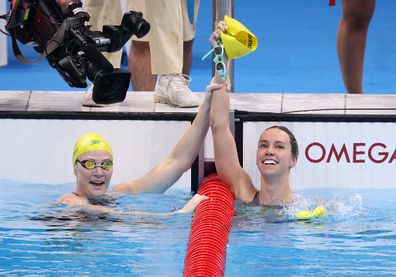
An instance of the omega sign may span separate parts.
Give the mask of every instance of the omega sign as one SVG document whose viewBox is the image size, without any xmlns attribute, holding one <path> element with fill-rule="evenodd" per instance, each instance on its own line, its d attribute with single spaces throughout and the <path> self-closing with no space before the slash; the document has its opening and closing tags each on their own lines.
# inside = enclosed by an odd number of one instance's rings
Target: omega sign
<svg viewBox="0 0 396 277">
<path fill-rule="evenodd" d="M 343 162 L 348 163 L 373 163 L 377 164 L 386 163 L 390 164 L 392 163 L 396 163 L 396 148 L 393 146 L 378 142 L 377 143 L 369 144 L 363 142 L 359 142 L 348 144 L 336 144 L 332 143 L 330 147 L 319 142 L 311 142 L 305 149 L 305 156 L 308 161 L 312 163 L 339 163 Z"/>
</svg>

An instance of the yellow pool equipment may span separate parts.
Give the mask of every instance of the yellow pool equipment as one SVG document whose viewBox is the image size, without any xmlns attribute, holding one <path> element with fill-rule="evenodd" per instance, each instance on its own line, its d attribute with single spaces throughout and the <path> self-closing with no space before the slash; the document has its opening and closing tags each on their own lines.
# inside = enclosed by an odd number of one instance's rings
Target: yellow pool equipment
<svg viewBox="0 0 396 277">
<path fill-rule="evenodd" d="M 318 207 L 317 207 L 312 211 L 306 210 L 298 212 L 295 216 L 299 219 L 310 219 L 315 218 L 322 217 L 325 215 L 325 211 L 324 207 L 320 206 Z"/>
</svg>

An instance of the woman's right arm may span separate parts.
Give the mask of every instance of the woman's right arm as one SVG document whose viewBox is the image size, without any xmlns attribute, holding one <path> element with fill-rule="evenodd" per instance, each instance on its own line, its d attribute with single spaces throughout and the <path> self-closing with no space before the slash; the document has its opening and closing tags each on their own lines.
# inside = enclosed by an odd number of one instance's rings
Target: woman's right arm
<svg viewBox="0 0 396 277">
<path fill-rule="evenodd" d="M 250 202 L 254 197 L 256 191 L 253 185 L 250 177 L 242 167 L 240 166 L 235 141 L 229 127 L 229 94 L 226 90 L 224 85 L 223 89 L 214 92 L 212 98 L 212 104 L 210 114 L 210 124 L 212 132 L 214 148 L 214 154 L 217 173 L 224 183 L 230 186 L 236 198 L 245 201 Z"/>
</svg>

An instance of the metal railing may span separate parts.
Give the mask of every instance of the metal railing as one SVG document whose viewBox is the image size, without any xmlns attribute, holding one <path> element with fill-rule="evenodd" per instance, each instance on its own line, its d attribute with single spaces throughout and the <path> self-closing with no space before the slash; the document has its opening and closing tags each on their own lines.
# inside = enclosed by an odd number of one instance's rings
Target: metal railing
<svg viewBox="0 0 396 277">
<path fill-rule="evenodd" d="M 234 0 L 213 0 L 212 3 L 212 30 L 215 30 L 218 21 L 223 20 L 225 14 L 231 17 L 235 16 L 234 15 Z M 231 83 L 231 91 L 233 91 L 234 87 L 234 63 L 231 59 L 228 70 L 228 75 L 230 79 Z M 215 71 L 215 67 L 213 64 L 212 71 L 212 76 L 214 76 Z M 226 65 L 228 62 L 226 58 L 225 63 Z"/>
</svg>

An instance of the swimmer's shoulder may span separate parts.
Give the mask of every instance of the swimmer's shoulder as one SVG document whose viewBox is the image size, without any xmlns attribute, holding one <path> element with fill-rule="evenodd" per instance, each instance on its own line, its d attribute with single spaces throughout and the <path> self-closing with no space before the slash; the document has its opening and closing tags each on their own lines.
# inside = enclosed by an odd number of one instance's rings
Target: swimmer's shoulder
<svg viewBox="0 0 396 277">
<path fill-rule="evenodd" d="M 78 196 L 76 193 L 72 192 L 63 196 L 58 199 L 57 203 L 61 204 L 70 205 L 83 205 L 88 204 L 88 200 L 84 197 Z"/>
</svg>

